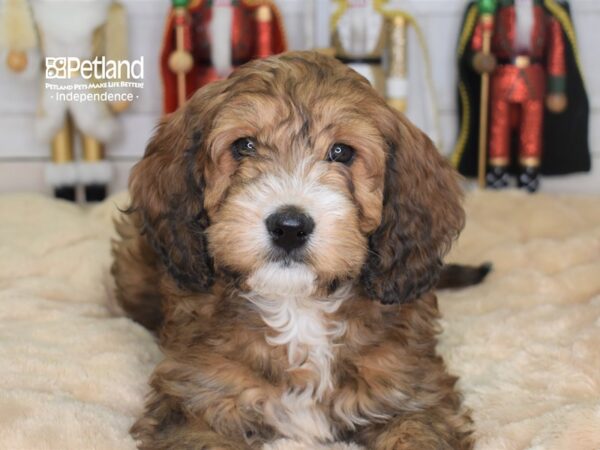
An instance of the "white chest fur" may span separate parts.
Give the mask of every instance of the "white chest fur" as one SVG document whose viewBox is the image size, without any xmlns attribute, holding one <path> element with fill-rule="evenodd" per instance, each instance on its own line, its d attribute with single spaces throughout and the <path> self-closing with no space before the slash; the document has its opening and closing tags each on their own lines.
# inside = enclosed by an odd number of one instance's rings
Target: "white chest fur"
<svg viewBox="0 0 600 450">
<path fill-rule="evenodd" d="M 248 281 L 254 291 L 246 297 L 253 303 L 264 321 L 274 333 L 267 336 L 268 343 L 275 346 L 287 346 L 289 369 L 303 369 L 312 371 L 317 381 L 314 385 L 302 386 L 290 386 L 278 401 L 267 407 L 267 415 L 281 434 L 287 437 L 303 441 L 311 442 L 332 440 L 333 436 L 330 424 L 317 406 L 325 393 L 333 389 L 331 368 L 334 356 L 334 343 L 345 331 L 345 323 L 333 321 L 329 316 L 337 310 L 350 291 L 349 287 L 341 288 L 325 300 L 313 296 L 315 275 L 304 266 L 300 265 L 283 268 L 279 265 L 273 263 L 260 270 Z"/>
</svg>

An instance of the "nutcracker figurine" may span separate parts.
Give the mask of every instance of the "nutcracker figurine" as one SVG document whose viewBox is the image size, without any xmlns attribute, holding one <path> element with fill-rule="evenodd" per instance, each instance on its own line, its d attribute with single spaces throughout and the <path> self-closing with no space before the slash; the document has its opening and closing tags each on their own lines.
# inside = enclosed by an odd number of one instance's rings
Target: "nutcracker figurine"
<svg viewBox="0 0 600 450">
<path fill-rule="evenodd" d="M 25 73 L 28 67 L 41 59 L 75 57 L 82 61 L 103 57 L 107 60 L 126 60 L 127 34 L 125 11 L 121 5 L 111 0 L 96 0 L 92 2 L 77 2 L 66 0 L 5 0 L 2 10 L 0 28 L 0 48 L 6 52 L 6 63 L 9 69 L 16 73 Z M 99 201 L 105 197 L 107 184 L 111 177 L 111 166 L 104 158 L 104 144 L 114 137 L 118 129 L 114 114 L 123 110 L 128 105 L 124 102 L 80 101 L 58 98 L 57 93 L 66 93 L 69 86 L 90 86 L 85 92 L 99 92 L 90 84 L 100 80 L 87 78 L 78 72 L 68 78 L 46 79 L 56 87 L 66 89 L 52 90 L 42 82 L 40 103 L 35 121 L 35 132 L 39 140 L 51 145 L 51 162 L 46 167 L 45 176 L 48 183 L 53 186 L 56 197 L 74 201 L 76 194 L 76 184 L 84 184 L 86 201 Z M 76 162 L 75 139 L 80 136 L 83 161 Z"/>
<path fill-rule="evenodd" d="M 425 68 L 426 87 L 428 91 L 424 97 L 428 97 L 431 120 L 435 129 L 431 131 L 439 141 L 440 136 L 439 117 L 436 97 L 434 91 L 429 54 L 423 32 L 414 17 L 406 10 L 391 10 L 387 8 L 388 0 L 336 0 L 337 7 L 331 18 L 332 40 L 334 55 L 365 77 L 380 94 L 385 97 L 390 105 L 406 114 L 408 107 L 408 33 L 411 28 L 415 31 L 423 57 Z"/>
<path fill-rule="evenodd" d="M 468 176 L 479 174 L 481 185 L 493 188 L 503 188 L 509 185 L 509 174 L 516 173 L 518 187 L 534 193 L 539 187 L 539 174 L 556 175 L 590 170 L 590 157 L 588 143 L 589 104 L 584 85 L 578 56 L 576 38 L 570 16 L 568 3 L 554 0 L 481 0 L 468 4 L 458 46 L 459 72 L 460 135 L 451 160 L 461 173 Z"/>
<path fill-rule="evenodd" d="M 172 0 L 172 10 L 167 20 L 160 60 L 161 72 L 164 88 L 164 112 L 169 113 L 176 109 L 200 87 L 212 81 L 227 77 L 234 68 L 256 58 L 263 58 L 286 50 L 286 41 L 281 14 L 272 1 L 266 0 Z"/>
</svg>

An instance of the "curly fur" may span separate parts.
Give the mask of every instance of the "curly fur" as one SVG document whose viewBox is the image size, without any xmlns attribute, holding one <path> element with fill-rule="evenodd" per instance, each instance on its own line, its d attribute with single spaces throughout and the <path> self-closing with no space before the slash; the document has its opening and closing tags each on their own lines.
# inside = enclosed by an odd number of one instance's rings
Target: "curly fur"
<svg viewBox="0 0 600 450">
<path fill-rule="evenodd" d="M 438 308 L 432 290 L 440 274 L 442 259 L 463 226 L 464 217 L 456 174 L 437 152 L 428 138 L 382 100 L 362 77 L 330 57 L 308 52 L 287 54 L 247 64 L 225 80 L 200 89 L 184 107 L 164 119 L 130 179 L 132 206 L 118 228 L 122 239 L 114 244 L 117 297 L 127 314 L 158 333 L 165 356 L 150 379 L 152 390 L 144 414 L 131 429 L 141 449 L 280 449 L 283 441 L 300 448 L 439 449 L 472 449 L 471 422 L 441 358 L 436 353 Z M 310 213 L 316 225 L 304 252 L 293 261 L 275 261 L 263 219 L 275 209 L 289 203 Z M 357 149 L 351 166 L 324 161 L 327 150 L 335 142 L 343 142 Z M 229 150 L 235 140 L 250 136 L 256 141 L 256 154 L 238 161 Z"/>
</svg>

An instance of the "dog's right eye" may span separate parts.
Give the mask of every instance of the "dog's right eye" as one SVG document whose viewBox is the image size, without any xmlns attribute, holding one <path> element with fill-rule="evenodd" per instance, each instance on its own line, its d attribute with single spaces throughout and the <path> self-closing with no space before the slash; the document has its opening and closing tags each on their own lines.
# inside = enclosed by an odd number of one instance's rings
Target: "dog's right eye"
<svg viewBox="0 0 600 450">
<path fill-rule="evenodd" d="M 329 150 L 326 157 L 326 160 L 332 162 L 338 162 L 346 165 L 350 165 L 353 161 L 355 152 L 353 148 L 348 145 L 341 143 L 335 143 Z"/>
<path fill-rule="evenodd" d="M 233 143 L 231 148 L 234 159 L 238 161 L 247 156 L 252 156 L 256 154 L 256 147 L 254 141 L 250 138 L 240 138 Z"/>
</svg>

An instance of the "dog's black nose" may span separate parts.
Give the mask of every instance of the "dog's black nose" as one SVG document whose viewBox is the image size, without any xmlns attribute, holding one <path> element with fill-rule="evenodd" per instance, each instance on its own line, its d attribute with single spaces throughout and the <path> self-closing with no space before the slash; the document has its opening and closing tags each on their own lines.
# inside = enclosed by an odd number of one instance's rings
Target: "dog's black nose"
<svg viewBox="0 0 600 450">
<path fill-rule="evenodd" d="M 304 245 L 313 231 L 315 224 L 311 217 L 295 207 L 284 207 L 267 217 L 266 222 L 266 226 L 269 233 L 274 244 L 283 249 L 289 252 Z"/>
</svg>

